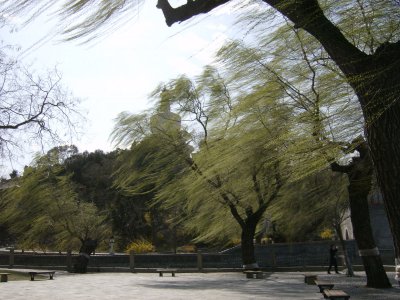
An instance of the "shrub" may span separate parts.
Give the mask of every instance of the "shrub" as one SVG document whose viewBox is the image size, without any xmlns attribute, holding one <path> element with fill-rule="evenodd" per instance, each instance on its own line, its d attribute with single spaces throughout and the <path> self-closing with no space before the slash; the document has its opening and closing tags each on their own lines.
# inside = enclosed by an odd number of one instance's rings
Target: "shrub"
<svg viewBox="0 0 400 300">
<path fill-rule="evenodd" d="M 330 229 L 325 229 L 320 233 L 320 237 L 323 239 L 332 239 L 334 236 L 334 234 L 332 230 Z"/>
<path fill-rule="evenodd" d="M 155 248 L 152 244 L 152 243 L 146 240 L 142 239 L 139 240 L 135 241 L 134 241 L 129 244 L 126 249 L 126 252 L 129 253 L 132 251 L 135 253 L 143 253 L 154 252 Z"/>
<path fill-rule="evenodd" d="M 187 244 L 177 248 L 177 252 L 186 253 L 193 253 L 197 251 L 197 250 L 196 246 L 191 244 Z"/>
</svg>

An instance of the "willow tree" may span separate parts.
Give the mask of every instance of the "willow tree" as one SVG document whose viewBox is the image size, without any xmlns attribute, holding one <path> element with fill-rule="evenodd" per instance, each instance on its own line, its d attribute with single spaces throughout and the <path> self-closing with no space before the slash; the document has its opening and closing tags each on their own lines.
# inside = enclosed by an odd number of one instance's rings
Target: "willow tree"
<svg viewBox="0 0 400 300">
<path fill-rule="evenodd" d="M 45 155 L 37 158 L 32 166 L 25 169 L 23 176 L 19 177 L 12 188 L 7 189 L 2 199 L 3 210 L 1 220 L 17 238 L 17 244 L 21 247 L 27 249 L 65 249 L 69 250 L 76 249 L 81 253 L 75 264 L 75 272 L 85 272 L 90 254 L 95 250 L 98 240 L 108 235 L 109 229 L 104 217 L 93 204 L 80 202 L 77 196 L 76 188 L 62 166 L 54 161 L 54 157 Z"/>
<path fill-rule="evenodd" d="M 355 95 L 348 84 L 334 66 L 326 60 L 326 55 L 315 42 L 302 32 L 284 24 L 273 33 L 265 35 L 260 34 L 259 39 L 253 47 L 246 46 L 243 42 L 232 41 L 219 51 L 219 59 L 226 68 L 231 80 L 236 82 L 240 85 L 258 82 L 275 82 L 283 87 L 285 94 L 284 102 L 293 108 L 298 127 L 306 136 L 303 143 L 294 149 L 295 153 L 301 151 L 305 152 L 303 163 L 298 165 L 302 168 L 301 176 L 305 177 L 330 166 L 333 161 L 343 159 L 344 155 L 355 152 L 357 145 L 352 142 L 355 137 L 363 133 L 363 119 Z M 367 274 L 367 285 L 373 287 L 389 287 L 390 283 L 383 268 L 383 264 L 375 243 L 369 221 L 368 201 L 367 196 L 370 191 L 371 183 L 363 185 L 365 198 L 353 198 L 351 191 L 358 180 L 351 180 L 354 176 L 349 174 L 349 185 L 350 205 L 353 225 L 357 233 L 356 238 Z M 372 161 L 369 167 L 364 163 L 358 165 L 359 172 L 363 166 L 371 181 Z M 265 45 L 269 45 L 273 51 L 265 51 Z M 243 18 L 246 22 L 254 16 Z M 259 24 L 260 30 L 265 28 Z M 360 38 L 365 36 L 360 33 Z M 359 205 L 362 200 L 364 205 Z"/>
<path fill-rule="evenodd" d="M 206 67 L 203 73 L 193 81 L 183 76 L 169 82 L 166 86 L 156 90 L 154 94 L 160 96 L 160 107 L 165 106 L 166 101 L 187 123 L 187 130 L 178 129 L 173 135 L 167 130 L 158 130 L 153 138 L 159 146 L 164 141 L 157 151 L 143 151 L 143 158 L 153 162 L 147 170 L 134 170 L 121 176 L 120 182 L 134 182 L 128 177 L 133 176 L 140 186 L 149 187 L 149 183 L 157 187 L 156 198 L 157 203 L 169 208 L 183 205 L 184 213 L 176 216 L 176 221 L 183 222 L 186 228 L 196 233 L 198 241 L 226 241 L 226 235 L 239 227 L 241 234 L 243 268 L 254 268 L 258 266 L 255 259 L 253 242 L 258 225 L 268 206 L 278 198 L 279 191 L 287 174 L 286 165 L 279 161 L 278 155 L 284 146 L 282 138 L 288 131 L 289 124 L 286 119 L 290 114 L 286 108 L 275 104 L 282 90 L 276 86 L 269 86 L 268 94 L 256 88 L 238 103 L 232 99 L 240 95 L 232 96 L 215 69 Z M 159 181 L 179 160 L 187 166 L 167 181 L 163 180 L 164 185 L 160 185 Z M 125 117 L 117 128 L 116 135 L 125 138 L 128 133 L 138 132 L 135 125 L 128 132 Z M 172 152 L 176 160 L 170 160 Z M 188 140 L 193 148 L 188 147 Z"/>
</svg>

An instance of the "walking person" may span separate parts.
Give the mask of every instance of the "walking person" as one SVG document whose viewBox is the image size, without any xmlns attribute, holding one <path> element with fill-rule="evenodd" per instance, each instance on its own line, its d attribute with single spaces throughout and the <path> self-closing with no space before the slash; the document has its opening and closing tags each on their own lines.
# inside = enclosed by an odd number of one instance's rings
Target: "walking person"
<svg viewBox="0 0 400 300">
<path fill-rule="evenodd" d="M 330 257 L 329 262 L 328 274 L 330 274 L 330 273 L 332 266 L 334 267 L 336 275 L 337 274 L 338 274 L 337 257 L 336 257 L 338 249 L 336 246 L 337 245 L 332 244 L 330 247 L 329 253 Z"/>
</svg>

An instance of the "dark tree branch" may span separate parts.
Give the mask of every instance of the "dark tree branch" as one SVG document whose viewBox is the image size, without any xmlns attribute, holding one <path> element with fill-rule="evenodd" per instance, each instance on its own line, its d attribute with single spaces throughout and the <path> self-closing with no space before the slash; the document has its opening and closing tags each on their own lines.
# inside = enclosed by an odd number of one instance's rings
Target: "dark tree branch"
<svg viewBox="0 0 400 300">
<path fill-rule="evenodd" d="M 347 40 L 337 27 L 329 20 L 325 16 L 317 0 L 300 0 L 296 1 L 280 0 L 263 0 L 265 3 L 270 5 L 294 23 L 295 28 L 302 28 L 315 37 L 320 42 L 331 57 L 348 78 L 362 73 L 367 55 L 361 51 Z M 199 14 L 206 13 L 219 6 L 229 2 L 229 0 L 206 0 L 188 1 L 187 4 L 174 8 L 169 4 L 168 0 L 158 0 L 157 7 L 162 10 L 166 20 L 167 25 L 170 26 L 176 22 L 181 22 Z"/>
<path fill-rule="evenodd" d="M 233 204 L 229 204 L 229 207 L 232 215 L 241 227 L 242 228 L 244 228 L 246 226 L 245 222 L 240 215 L 237 210 L 236 206 Z"/>
<path fill-rule="evenodd" d="M 217 7 L 230 1 L 231 0 L 188 0 L 186 4 L 173 9 L 168 0 L 158 0 L 156 7 L 162 10 L 166 21 L 166 25 L 170 26 L 177 22 L 181 22 L 187 20 L 196 15 L 207 13 Z"/>
</svg>

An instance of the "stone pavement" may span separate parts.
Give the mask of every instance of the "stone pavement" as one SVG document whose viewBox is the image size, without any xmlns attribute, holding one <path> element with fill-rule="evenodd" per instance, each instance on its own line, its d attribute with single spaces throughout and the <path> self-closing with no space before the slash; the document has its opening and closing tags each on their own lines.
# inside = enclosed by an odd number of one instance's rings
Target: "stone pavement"
<svg viewBox="0 0 400 300">
<path fill-rule="evenodd" d="M 26 280 L 0 283 L 0 300 L 7 300 L 40 300 L 46 299 L 57 300 L 74 300 L 85 299 L 107 300 L 144 299 L 148 300 L 157 299 L 188 299 L 192 300 L 243 299 L 267 299 L 271 300 L 312 299 L 324 299 L 318 291 L 318 286 L 305 284 L 303 273 L 299 272 L 275 273 L 266 273 L 265 279 L 247 279 L 243 273 L 178 273 L 173 278 L 169 273 L 160 278 L 157 273 L 105 273 L 69 274 L 65 272 L 57 271 L 54 280 L 45 279 L 32 281 Z M 358 272 L 356 277 L 348 278 L 344 275 L 328 275 L 321 272 L 317 278 L 332 280 L 336 288 L 345 290 L 351 296 L 351 300 L 361 299 L 372 300 L 387 299 L 391 300 L 400 299 L 400 289 L 397 284 L 391 289 L 382 290 L 365 288 L 365 276 Z M 392 280 L 394 273 L 388 273 Z"/>
</svg>

